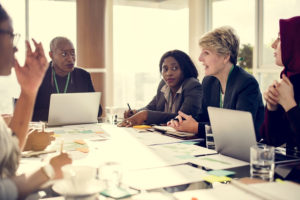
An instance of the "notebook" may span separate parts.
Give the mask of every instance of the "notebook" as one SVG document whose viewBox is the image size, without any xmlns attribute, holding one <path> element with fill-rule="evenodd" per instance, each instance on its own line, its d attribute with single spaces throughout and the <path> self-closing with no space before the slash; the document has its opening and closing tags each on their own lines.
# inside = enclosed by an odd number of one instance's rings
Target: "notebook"
<svg viewBox="0 0 300 200">
<path fill-rule="evenodd" d="M 47 125 L 50 126 L 71 125 L 74 124 L 97 123 L 98 122 L 97 118 L 99 107 L 100 102 L 101 94 L 100 92 L 89 92 L 85 93 L 71 93 L 55 94 L 51 94 L 50 100 L 50 104 L 48 121 Z"/>
</svg>

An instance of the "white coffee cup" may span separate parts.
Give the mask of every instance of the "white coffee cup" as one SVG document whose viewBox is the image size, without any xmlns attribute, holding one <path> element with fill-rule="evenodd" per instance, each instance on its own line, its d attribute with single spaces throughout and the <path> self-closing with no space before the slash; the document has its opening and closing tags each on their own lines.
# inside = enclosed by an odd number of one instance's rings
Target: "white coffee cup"
<svg viewBox="0 0 300 200">
<path fill-rule="evenodd" d="M 67 166 L 62 167 L 63 176 L 67 183 L 71 187 L 75 190 L 85 191 L 96 177 L 97 170 L 95 167 L 87 166 L 65 165 Z"/>
</svg>

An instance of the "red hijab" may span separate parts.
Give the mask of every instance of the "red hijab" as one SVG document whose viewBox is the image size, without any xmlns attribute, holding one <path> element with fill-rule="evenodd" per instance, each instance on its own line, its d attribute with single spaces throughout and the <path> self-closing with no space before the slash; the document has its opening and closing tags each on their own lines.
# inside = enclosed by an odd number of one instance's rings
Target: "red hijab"
<svg viewBox="0 0 300 200">
<path fill-rule="evenodd" d="M 281 74 L 285 73 L 288 77 L 292 76 L 296 74 L 300 74 L 300 16 L 298 16 L 288 19 L 280 19 L 279 23 L 280 27 L 280 31 L 281 47 L 282 60 L 284 67 L 284 69 Z"/>
</svg>

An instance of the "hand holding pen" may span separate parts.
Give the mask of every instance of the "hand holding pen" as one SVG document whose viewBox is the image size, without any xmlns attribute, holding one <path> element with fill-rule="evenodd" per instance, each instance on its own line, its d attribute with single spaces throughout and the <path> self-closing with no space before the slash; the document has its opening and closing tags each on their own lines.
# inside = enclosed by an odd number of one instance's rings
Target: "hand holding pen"
<svg viewBox="0 0 300 200">
<path fill-rule="evenodd" d="M 129 102 L 128 104 L 127 102 L 128 110 L 124 112 L 124 119 L 126 119 L 132 116 L 138 112 L 136 110 L 132 110 L 129 104 Z"/>
</svg>

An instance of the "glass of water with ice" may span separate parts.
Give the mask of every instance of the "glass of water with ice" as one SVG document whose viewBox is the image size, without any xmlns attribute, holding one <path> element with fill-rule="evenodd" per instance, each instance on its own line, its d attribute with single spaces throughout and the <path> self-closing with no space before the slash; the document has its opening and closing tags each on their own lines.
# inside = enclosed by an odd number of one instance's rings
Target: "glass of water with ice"
<svg viewBox="0 0 300 200">
<path fill-rule="evenodd" d="M 250 149 L 250 158 L 251 156 L 250 163 L 250 171 L 251 177 L 255 178 L 259 178 L 268 181 L 273 181 L 274 175 L 274 165 L 275 149 L 273 146 L 269 146 L 264 144 L 257 144 L 259 145 L 252 146 Z"/>
</svg>

